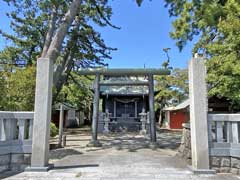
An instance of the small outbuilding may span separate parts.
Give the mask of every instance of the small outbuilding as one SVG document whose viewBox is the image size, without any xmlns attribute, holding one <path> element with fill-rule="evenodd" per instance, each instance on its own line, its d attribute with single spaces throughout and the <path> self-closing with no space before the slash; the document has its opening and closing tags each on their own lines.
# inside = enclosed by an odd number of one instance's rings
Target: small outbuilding
<svg viewBox="0 0 240 180">
<path fill-rule="evenodd" d="M 188 121 L 189 121 L 189 99 L 188 99 L 183 102 L 179 104 L 176 106 L 167 107 L 163 109 L 164 114 L 165 118 L 164 121 L 164 125 L 166 128 L 173 129 L 182 129 L 182 124 Z"/>
<path fill-rule="evenodd" d="M 182 129 L 182 123 L 184 123 L 190 120 L 190 116 L 189 111 L 190 100 L 188 99 L 184 101 L 176 106 L 167 107 L 162 110 L 164 113 L 164 118 L 163 123 L 164 121 L 164 127 L 171 129 Z M 231 108 L 231 104 L 230 102 L 227 98 L 223 97 L 222 97 L 213 96 L 208 98 L 208 113 L 230 113 L 231 111 L 230 106 Z"/>
<path fill-rule="evenodd" d="M 63 117 L 64 115 L 63 123 L 63 127 L 67 128 L 70 127 L 78 127 L 80 123 L 79 120 L 79 113 L 77 111 L 76 107 L 73 106 L 67 103 L 57 103 L 53 108 L 52 117 L 52 121 L 58 128 L 59 124 L 60 112 L 60 107 L 63 106 Z"/>
</svg>

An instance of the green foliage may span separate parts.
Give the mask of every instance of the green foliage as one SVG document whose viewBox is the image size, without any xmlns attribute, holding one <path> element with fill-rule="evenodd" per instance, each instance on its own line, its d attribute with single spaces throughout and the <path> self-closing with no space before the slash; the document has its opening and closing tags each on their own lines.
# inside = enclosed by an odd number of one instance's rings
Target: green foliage
<svg viewBox="0 0 240 180">
<path fill-rule="evenodd" d="M 91 90 L 92 80 L 87 78 L 83 76 L 79 76 L 73 72 L 72 72 L 68 81 L 63 87 L 58 96 L 56 101 L 59 102 L 65 102 L 79 109 L 83 110 L 87 110 L 91 106 L 93 94 Z"/>
<path fill-rule="evenodd" d="M 54 101 L 68 79 L 72 71 L 76 71 L 80 68 L 92 67 L 97 65 L 105 66 L 105 59 L 110 59 L 110 52 L 116 49 L 107 46 L 102 38 L 100 33 L 96 31 L 94 27 L 98 26 L 103 27 L 107 25 L 116 28 L 118 28 L 110 23 L 112 13 L 112 9 L 108 4 L 108 0 L 97 1 L 93 0 L 83 0 L 78 8 L 78 12 L 74 19 L 73 23 L 69 26 L 66 33 L 62 33 L 60 37 L 64 37 L 64 43 L 61 43 L 59 36 L 55 42 L 54 35 L 56 35 L 63 22 L 64 16 L 68 10 L 72 1 L 38 0 L 31 1 L 27 0 L 20 1 L 10 0 L 3 0 L 11 6 L 10 13 L 7 14 L 11 21 L 11 33 L 2 31 L 0 30 L 0 35 L 10 42 L 10 46 L 3 49 L 0 53 L 0 63 L 9 64 L 19 66 L 19 65 L 27 67 L 36 64 L 36 59 L 40 57 L 50 56 L 48 53 L 48 49 L 53 49 L 58 51 L 53 59 L 55 63 L 55 69 L 53 83 L 56 91 L 53 95 Z M 49 48 L 50 44 L 48 42 L 56 45 L 59 42 L 58 48 Z M 49 51 L 53 53 L 57 51 Z"/>
<path fill-rule="evenodd" d="M 210 44 L 206 46 L 207 49 L 212 56 L 210 60 L 207 62 L 208 72 L 208 80 L 211 85 L 210 95 L 216 95 L 225 96 L 232 100 L 235 104 L 239 104 L 240 98 L 240 47 L 240 3 L 233 1 L 226 2 L 225 9 L 228 13 L 225 18 L 219 21 L 218 26 L 218 32 L 216 40 Z"/>
<path fill-rule="evenodd" d="M 143 1 L 144 0 L 136 0 L 137 5 L 140 6 L 141 6 L 141 5 Z"/>
<path fill-rule="evenodd" d="M 194 52 L 196 52 L 200 49 L 205 49 L 205 47 L 208 43 L 212 42 L 214 38 L 217 31 L 218 31 L 217 27 L 220 19 L 224 19 L 228 13 L 225 9 L 226 5 L 229 1 L 225 0 L 215 1 L 217 0 L 210 1 L 206 1 L 196 0 L 192 1 L 182 0 L 166 0 L 166 7 L 168 7 L 170 16 L 175 16 L 176 18 L 173 23 L 174 31 L 170 33 L 171 37 L 177 41 L 176 45 L 178 46 L 180 50 L 186 45 L 187 41 L 191 41 L 196 35 L 200 35 L 200 39 L 195 46 Z"/>
<path fill-rule="evenodd" d="M 7 14 L 11 21 L 11 26 L 12 32 L 10 33 L 0 30 L 1 35 L 12 44 L 12 45 L 3 50 L 0 54 L 0 62 L 2 61 L 10 63 L 15 63 L 22 60 L 25 64 L 30 65 L 34 63 L 38 57 L 40 57 L 46 40 L 46 36 L 53 12 L 56 11 L 54 21 L 55 26 L 54 31 L 55 32 L 62 21 L 63 16 L 67 11 L 71 2 L 71 1 L 36 0 L 34 1 L 25 0 L 21 1 L 9 0 L 3 0 L 11 6 L 11 12 Z M 78 29 L 78 33 L 74 33 L 73 29 L 71 26 L 64 42 L 66 42 L 62 45 L 61 56 L 65 57 L 69 50 L 74 51 L 74 60 L 76 65 L 85 67 L 97 64 L 104 64 L 104 59 L 110 59 L 110 52 L 115 49 L 106 46 L 103 39 L 101 37 L 100 33 L 94 30 L 93 25 L 102 26 L 109 26 L 116 27 L 109 22 L 111 17 L 112 11 L 111 7 L 108 4 L 107 0 L 100 1 L 84 0 L 79 8 L 78 18 L 80 22 L 80 25 Z"/>
<path fill-rule="evenodd" d="M 12 68 L 12 72 L 8 71 L 0 71 L 0 85 L 1 89 L 0 98 L 0 110 L 23 111 L 33 111 L 34 109 L 35 80 L 36 70 L 34 66 L 29 66 L 26 68 L 15 68 L 17 67 Z M 83 76 L 79 76 L 72 72 L 70 77 L 67 83 L 63 87 L 58 96 L 55 103 L 60 102 L 65 102 L 79 109 L 87 111 L 90 110 L 87 108 L 91 107 L 92 99 L 92 93 L 90 89 L 91 88 L 92 80 L 87 78 Z M 7 69 L 11 69 L 9 66 Z"/>
<path fill-rule="evenodd" d="M 232 101 L 232 103 L 239 106 L 240 98 L 240 21 L 240 1 L 238 0 L 200 1 L 201 0 L 190 1 L 170 0 L 166 0 L 169 10 L 171 16 L 176 16 L 176 20 L 173 22 L 174 30 L 171 34 L 171 37 L 177 41 L 177 45 L 181 50 L 187 42 L 192 40 L 195 35 L 200 35 L 200 37 L 194 48 L 193 53 L 198 52 L 202 52 L 206 54 L 208 58 L 207 63 L 206 61 L 208 74 L 207 79 L 209 83 L 209 94 L 210 96 L 214 95 L 222 97 L 226 97 Z"/>
<path fill-rule="evenodd" d="M 5 86 L 6 88 L 6 77 L 4 73 L 0 71 L 0 87 L 1 91 L 0 96 L 0 110 L 3 110 L 5 106 L 7 101 L 6 102 L 7 98 L 6 100 L 7 93 L 6 90 Z"/>
<path fill-rule="evenodd" d="M 156 86 L 156 90 L 159 91 L 157 95 L 155 96 L 158 108 L 162 108 L 166 105 L 174 104 L 174 102 L 179 103 L 186 99 L 188 96 L 188 74 L 186 69 L 179 69 L 177 68 L 173 70 L 170 76 L 157 76 L 155 79 L 157 83 Z"/>
<path fill-rule="evenodd" d="M 0 63 L 6 65 L 7 69 L 2 72 L 0 68 L 0 85 L 1 89 L 0 100 L 0 108 L 3 110 L 27 110 L 32 111 L 34 103 L 35 75 L 36 58 L 40 57 L 47 41 L 53 38 L 47 39 L 47 35 L 51 26 L 54 26 L 52 35 L 57 32 L 59 26 L 63 21 L 63 15 L 67 12 L 72 1 L 68 0 L 40 0 L 31 1 L 27 0 L 3 0 L 11 6 L 10 11 L 7 15 L 11 21 L 11 33 L 0 30 L 0 35 L 10 42 L 10 46 L 4 48 L 0 53 Z M 79 68 L 92 67 L 96 65 L 105 65 L 104 59 L 110 59 L 110 52 L 114 49 L 107 46 L 99 33 L 93 28 L 97 25 L 103 27 L 107 25 L 116 28 L 110 21 L 112 13 L 112 9 L 108 4 L 108 0 L 103 0 L 99 1 L 93 0 L 83 0 L 79 8 L 79 10 L 64 39 L 57 61 L 55 63 L 56 70 L 54 74 L 57 84 L 54 84 L 57 91 L 53 93 L 59 96 L 53 98 L 58 102 L 67 102 L 79 108 L 90 107 L 92 100 L 92 93 L 89 89 L 89 85 L 91 81 L 85 78 L 81 78 L 74 74 Z M 136 0 L 138 5 L 142 4 L 142 0 Z M 24 69 L 18 68 L 19 66 L 24 67 Z M 60 76 L 65 78 L 58 78 Z M 53 20 L 53 25 L 51 23 Z"/>
<path fill-rule="evenodd" d="M 34 103 L 35 81 L 35 67 L 32 67 L 28 66 L 30 67 L 24 69 L 18 68 L 12 68 L 12 72 L 6 71 L 1 72 L 1 77 L 2 77 L 0 81 L 1 89 L 2 90 L 0 94 L 1 94 L 0 105 L 1 110 L 22 111 L 33 111 L 34 107 Z"/>
<path fill-rule="evenodd" d="M 50 136 L 52 137 L 56 137 L 54 136 L 58 135 L 58 129 L 55 124 L 51 122 L 50 125 Z"/>
</svg>

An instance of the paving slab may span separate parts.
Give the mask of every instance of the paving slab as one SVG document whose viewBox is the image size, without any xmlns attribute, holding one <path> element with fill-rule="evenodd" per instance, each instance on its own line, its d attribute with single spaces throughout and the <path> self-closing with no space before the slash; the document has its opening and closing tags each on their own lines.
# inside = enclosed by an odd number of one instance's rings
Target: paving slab
<svg viewBox="0 0 240 180">
<path fill-rule="evenodd" d="M 27 172 L 17 173 L 9 172 L 2 175 L 0 177 L 10 180 L 44 180 L 48 179 L 53 180 L 165 180 L 173 180 L 177 179 L 192 180 L 235 180 L 240 179 L 240 177 L 229 174 L 203 175 L 196 175 L 192 173 L 185 161 L 176 156 L 177 151 L 176 151 L 181 139 L 181 132 L 173 132 L 164 130 L 160 130 L 158 134 L 158 148 L 152 150 L 149 145 L 149 138 L 135 133 L 125 133 L 105 135 L 98 136 L 103 144 L 102 147 L 95 148 L 86 146 L 90 139 L 90 134 L 88 130 L 87 131 L 76 129 L 69 132 L 67 136 L 67 146 L 64 148 L 52 150 L 50 153 L 50 162 L 54 164 L 55 168 L 47 172 Z"/>
</svg>

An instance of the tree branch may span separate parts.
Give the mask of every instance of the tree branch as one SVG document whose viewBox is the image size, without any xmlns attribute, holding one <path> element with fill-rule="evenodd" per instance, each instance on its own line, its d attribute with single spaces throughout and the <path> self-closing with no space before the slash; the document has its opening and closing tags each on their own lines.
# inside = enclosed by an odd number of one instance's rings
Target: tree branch
<svg viewBox="0 0 240 180">
<path fill-rule="evenodd" d="M 56 34 L 55 34 L 47 52 L 47 54 L 43 57 L 48 58 L 49 58 L 55 62 L 62 47 L 62 44 L 65 37 L 68 31 L 68 30 L 74 19 L 77 14 L 79 7 L 82 1 L 83 0 L 73 0 L 73 1 L 70 6 L 68 11 L 66 13 L 60 26 L 57 30 Z"/>
<path fill-rule="evenodd" d="M 46 56 L 48 50 L 56 28 L 55 23 L 56 25 L 57 15 L 57 9 L 55 5 L 53 5 L 53 9 L 52 10 L 50 19 L 49 23 L 49 27 L 47 32 L 44 44 L 43 49 L 41 56 L 43 57 Z"/>
</svg>

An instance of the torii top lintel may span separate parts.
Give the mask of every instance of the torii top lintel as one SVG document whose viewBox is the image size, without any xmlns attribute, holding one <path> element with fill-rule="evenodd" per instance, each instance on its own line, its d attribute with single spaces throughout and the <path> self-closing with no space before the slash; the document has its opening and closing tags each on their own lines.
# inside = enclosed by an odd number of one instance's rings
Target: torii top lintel
<svg viewBox="0 0 240 180">
<path fill-rule="evenodd" d="M 144 76 L 145 75 L 168 75 L 170 74 L 170 70 L 166 69 L 156 68 L 146 68 L 148 69 L 143 68 L 133 69 L 135 68 L 127 69 L 121 69 L 115 68 L 111 69 L 105 68 L 89 68 L 87 69 L 82 69 L 79 71 L 78 72 L 79 75 L 108 75 L 113 76 L 130 75 L 135 76 L 140 75 Z"/>
</svg>

